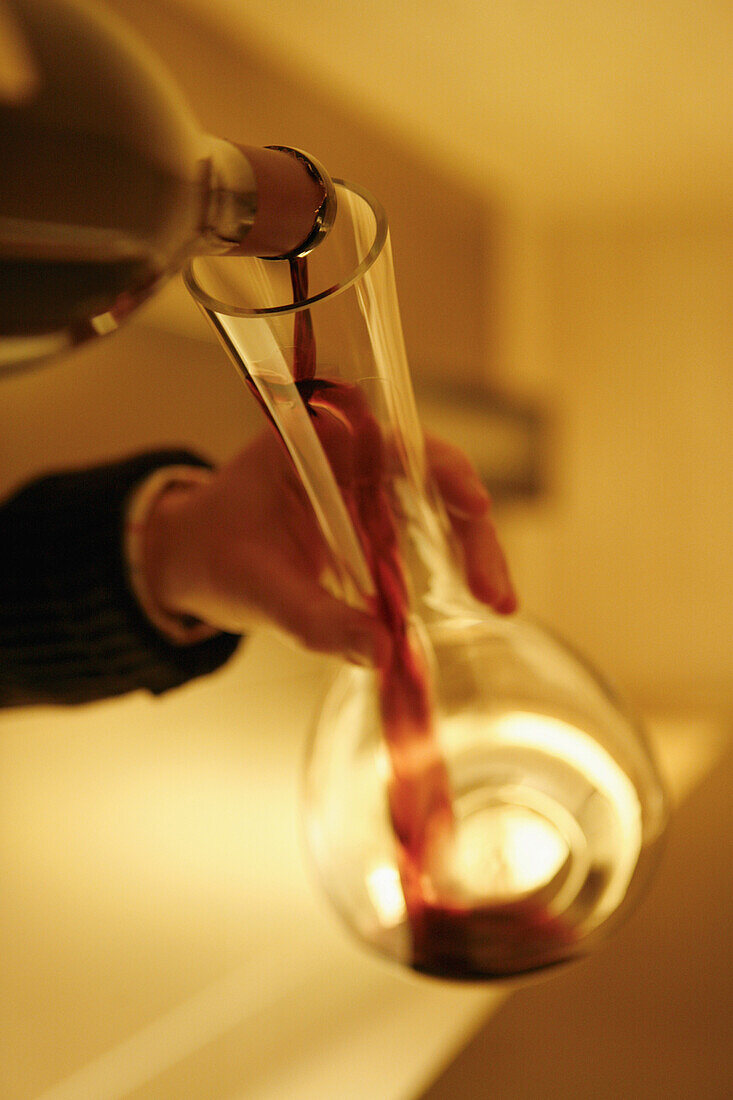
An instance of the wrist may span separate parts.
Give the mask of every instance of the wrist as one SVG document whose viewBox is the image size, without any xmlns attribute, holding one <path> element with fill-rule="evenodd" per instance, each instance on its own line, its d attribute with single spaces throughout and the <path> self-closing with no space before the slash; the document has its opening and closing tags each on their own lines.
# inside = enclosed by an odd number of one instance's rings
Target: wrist
<svg viewBox="0 0 733 1100">
<path fill-rule="evenodd" d="M 157 471 L 141 485 L 131 499 L 125 533 L 125 548 L 131 587 L 145 616 L 167 640 L 179 645 L 193 644 L 217 634 L 217 629 L 195 618 L 188 609 L 188 597 L 196 588 L 196 542 L 190 523 L 192 501 L 210 480 L 211 472 L 200 467 L 168 467 Z"/>
</svg>

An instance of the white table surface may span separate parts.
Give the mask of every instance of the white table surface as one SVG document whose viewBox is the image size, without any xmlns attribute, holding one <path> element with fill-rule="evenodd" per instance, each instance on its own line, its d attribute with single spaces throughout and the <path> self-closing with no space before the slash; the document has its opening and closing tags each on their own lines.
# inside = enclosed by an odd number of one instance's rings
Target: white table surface
<svg viewBox="0 0 733 1100">
<path fill-rule="evenodd" d="M 67 711 L 38 708 L 0 716 L 0 1078 L 6 1100 L 414 1100 L 508 993 L 506 987 L 459 987 L 403 972 L 353 944 L 314 886 L 305 861 L 299 815 L 300 769 L 310 718 L 333 666 L 264 635 L 251 641 L 222 672 L 157 700 L 140 695 Z M 722 729 L 705 717 L 666 718 L 650 723 L 674 796 L 679 799 L 706 773 L 725 743 Z"/>
</svg>

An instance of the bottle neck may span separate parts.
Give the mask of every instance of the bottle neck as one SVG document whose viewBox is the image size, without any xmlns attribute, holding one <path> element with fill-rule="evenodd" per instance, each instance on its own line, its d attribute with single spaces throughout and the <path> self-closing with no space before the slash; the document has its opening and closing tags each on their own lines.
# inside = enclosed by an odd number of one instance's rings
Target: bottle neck
<svg viewBox="0 0 733 1100">
<path fill-rule="evenodd" d="M 206 159 L 205 200 L 203 215 L 203 228 L 199 251 L 210 254 L 220 254 L 242 247 L 250 233 L 255 222 L 258 204 L 258 192 L 257 181 L 253 167 L 243 150 L 231 142 L 213 137 L 207 137 L 208 155 Z"/>
</svg>

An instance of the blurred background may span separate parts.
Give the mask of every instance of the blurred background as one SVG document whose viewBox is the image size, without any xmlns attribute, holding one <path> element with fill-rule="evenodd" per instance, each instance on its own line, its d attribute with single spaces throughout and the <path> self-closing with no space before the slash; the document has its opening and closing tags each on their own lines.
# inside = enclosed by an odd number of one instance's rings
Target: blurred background
<svg viewBox="0 0 733 1100">
<path fill-rule="evenodd" d="M 632 0 L 420 3 L 271 0 L 110 0 L 159 53 L 184 89 L 205 130 L 249 144 L 292 144 L 316 154 L 335 175 L 357 180 L 379 196 L 389 214 L 408 355 L 425 422 L 467 447 L 494 493 L 497 519 L 524 607 L 576 642 L 642 712 L 663 725 L 699 784 L 673 826 L 667 865 L 642 914 L 597 961 L 510 998 L 460 1054 L 489 1008 L 472 1001 L 465 1028 L 399 1091 L 358 1088 L 322 1096 L 484 1097 L 729 1096 L 732 1011 L 731 768 L 727 745 L 733 719 L 733 570 L 730 551 L 733 508 L 733 10 L 722 0 Z M 49 465 L 81 463 L 164 442 L 193 444 L 216 459 L 228 458 L 261 425 L 258 412 L 177 282 L 113 337 L 48 369 L 3 383 L 0 442 L 1 491 Z M 64 726 L 79 765 L 97 728 L 125 731 L 140 715 L 119 702 L 77 719 L 50 714 L 6 719 L 4 813 L 40 797 L 30 748 Z M 27 1060 L 8 1053 L 9 1100 L 28 1100 L 82 1064 L 82 1046 L 65 1062 L 45 1039 L 51 1072 L 32 1074 L 30 1050 L 38 1031 L 74 1008 L 75 980 L 54 970 L 52 947 L 34 958 L 38 984 L 54 972 L 60 1007 L 41 1025 L 31 998 L 24 1023 L 12 1025 Z M 294 1077 L 284 1092 L 247 1091 L 242 1082 L 202 1076 L 198 1085 L 118 1091 L 134 1097 L 307 1096 Z M 240 682 L 215 701 L 210 685 L 188 707 L 219 729 L 226 756 Z M 129 1005 L 116 1030 L 101 1031 L 85 1052 L 91 1057 L 136 1029 L 142 1017 Z M 255 650 L 250 686 L 270 682 L 272 652 Z M 296 687 L 321 676 L 318 661 L 300 657 Z M 7 990 L 21 989 L 28 966 L 20 946 Z M 184 988 L 169 986 L 169 1004 L 202 985 L 194 967 Z M 23 833 L 29 854 L 45 847 L 37 820 Z M 48 774 L 43 797 L 63 816 L 64 799 Z M 163 702 L 172 740 L 186 706 Z M 67 928 L 76 927 L 70 894 Z M 279 1058 L 276 1019 L 271 1055 Z M 149 1019 L 165 1006 L 148 1003 Z"/>
</svg>

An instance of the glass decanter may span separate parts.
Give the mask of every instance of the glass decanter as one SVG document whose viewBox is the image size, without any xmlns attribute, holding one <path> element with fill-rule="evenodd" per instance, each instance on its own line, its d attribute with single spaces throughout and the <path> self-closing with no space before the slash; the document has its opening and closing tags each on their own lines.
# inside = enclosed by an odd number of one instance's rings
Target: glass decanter
<svg viewBox="0 0 733 1100">
<path fill-rule="evenodd" d="M 476 601 L 467 590 L 441 499 L 429 477 L 403 342 L 385 214 L 375 200 L 353 184 L 336 181 L 337 211 L 331 234 L 306 261 L 218 257 L 195 259 L 185 280 L 286 444 L 331 550 L 332 566 L 323 580 L 356 606 L 371 606 L 391 630 L 393 650 L 376 670 L 342 666 L 319 710 L 305 765 L 304 796 L 307 843 L 318 878 L 342 919 L 361 941 L 401 964 L 436 976 L 469 980 L 516 976 L 590 952 L 631 907 L 652 871 L 666 820 L 665 796 L 642 732 L 599 677 L 561 642 L 526 617 L 503 618 Z"/>
</svg>

